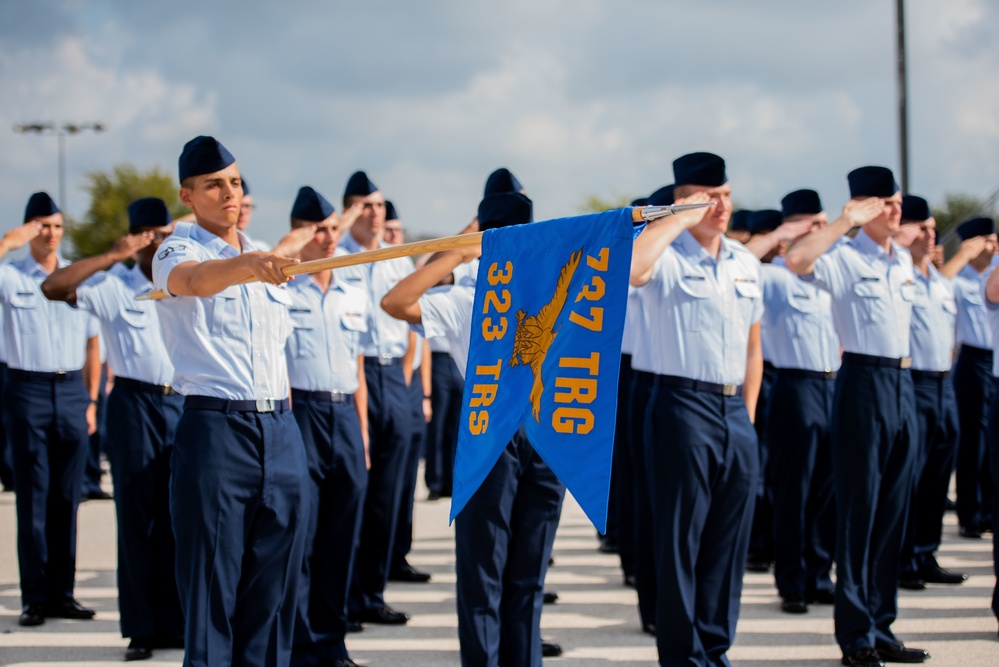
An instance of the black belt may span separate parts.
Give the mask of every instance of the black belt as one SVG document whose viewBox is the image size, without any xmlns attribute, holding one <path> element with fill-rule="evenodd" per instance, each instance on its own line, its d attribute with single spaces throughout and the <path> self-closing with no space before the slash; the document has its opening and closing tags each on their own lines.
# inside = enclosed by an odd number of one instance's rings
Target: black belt
<svg viewBox="0 0 999 667">
<path fill-rule="evenodd" d="M 843 357 L 843 361 L 876 367 L 900 369 L 911 369 L 911 357 L 892 358 L 848 352 L 844 352 Z"/>
<path fill-rule="evenodd" d="M 222 412 L 253 412 L 257 413 L 286 412 L 290 410 L 290 403 L 289 399 L 232 400 L 202 396 L 187 396 L 184 405 L 184 410 L 206 410 Z"/>
<path fill-rule="evenodd" d="M 824 371 L 818 371 L 805 369 L 785 368 L 777 368 L 778 375 L 786 377 L 810 379 L 831 380 L 835 379 L 837 375 L 837 371 L 828 370 Z"/>
<path fill-rule="evenodd" d="M 163 395 L 172 395 L 177 393 L 171 385 L 160 385 L 137 380 L 135 379 L 119 376 L 114 379 L 114 385 L 134 391 Z"/>
<path fill-rule="evenodd" d="M 730 384 L 721 384 L 701 381 L 683 377 L 667 375 L 655 375 L 655 381 L 657 384 L 703 392 L 711 393 L 729 397 L 735 396 L 741 392 L 742 385 Z"/>
<path fill-rule="evenodd" d="M 82 370 L 66 371 L 44 372 L 27 371 L 19 369 L 9 368 L 8 371 L 9 377 L 35 382 L 53 382 L 57 383 L 82 379 Z"/>
<path fill-rule="evenodd" d="M 966 354 L 974 358 L 990 360 L 993 358 L 993 352 L 992 350 L 964 344 L 960 347 L 959 355 L 964 355 Z"/>
<path fill-rule="evenodd" d="M 767 370 L 772 371 L 776 371 L 777 369 L 772 362 L 764 360 L 763 363 L 763 367 L 765 371 Z"/>
<path fill-rule="evenodd" d="M 401 365 L 402 361 L 402 357 L 385 357 L 365 356 L 364 361 L 366 365 L 389 366 Z"/>
<path fill-rule="evenodd" d="M 317 391 L 303 390 L 292 388 L 292 399 L 324 403 L 352 403 L 354 398 L 354 393 L 322 391 Z"/>
<path fill-rule="evenodd" d="M 911 373 L 914 380 L 919 380 L 930 379 L 939 380 L 947 378 L 949 374 L 949 371 L 930 371 L 913 369 Z"/>
</svg>

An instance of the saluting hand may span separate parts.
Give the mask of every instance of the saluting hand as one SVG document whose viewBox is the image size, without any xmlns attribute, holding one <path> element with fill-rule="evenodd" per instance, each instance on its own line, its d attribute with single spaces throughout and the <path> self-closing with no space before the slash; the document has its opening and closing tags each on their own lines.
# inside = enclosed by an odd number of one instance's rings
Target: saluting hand
<svg viewBox="0 0 999 667">
<path fill-rule="evenodd" d="M 8 252 L 20 248 L 39 235 L 42 226 L 36 221 L 31 221 L 5 233 L 0 242 L 3 252 Z"/>
<path fill-rule="evenodd" d="M 317 227 L 316 225 L 305 225 L 292 230 L 281 239 L 271 252 L 276 255 L 285 256 L 291 256 L 298 255 L 305 246 L 312 241 L 315 235 Z"/>
<path fill-rule="evenodd" d="M 844 205 L 843 212 L 843 217 L 850 221 L 853 227 L 857 227 L 862 226 L 875 219 L 883 213 L 885 204 L 883 199 L 876 197 L 872 197 L 864 199 L 851 200 Z"/>
<path fill-rule="evenodd" d="M 808 233 L 812 227 L 813 221 L 808 219 L 792 222 L 784 222 L 774 230 L 774 234 L 778 241 L 787 242 L 793 241 Z"/>
<path fill-rule="evenodd" d="M 111 252 L 118 260 L 123 260 L 132 256 L 137 252 L 151 244 L 154 238 L 154 234 L 150 231 L 134 234 L 129 234 L 119 239 L 113 244 Z"/>
<path fill-rule="evenodd" d="M 710 209 L 707 207 L 691 210 L 680 212 L 671 217 L 676 221 L 680 223 L 684 229 L 689 229 L 700 223 Z M 689 196 L 675 200 L 674 204 L 678 205 L 708 203 L 713 200 L 706 193 L 702 192 L 698 192 Z M 668 220 L 671 218 L 664 218 Z"/>
<path fill-rule="evenodd" d="M 263 252 L 255 251 L 242 254 L 249 270 L 258 281 L 277 285 L 284 284 L 290 280 L 292 276 L 287 276 L 281 271 L 285 267 L 300 263 L 298 259 L 290 258 L 271 252 Z"/>
</svg>

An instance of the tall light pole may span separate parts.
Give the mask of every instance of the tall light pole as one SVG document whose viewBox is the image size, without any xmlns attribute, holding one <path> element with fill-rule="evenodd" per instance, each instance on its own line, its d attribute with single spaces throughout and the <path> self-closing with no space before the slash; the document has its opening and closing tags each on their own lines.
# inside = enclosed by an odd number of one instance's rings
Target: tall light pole
<svg viewBox="0 0 999 667">
<path fill-rule="evenodd" d="M 107 128 L 102 122 L 82 123 L 65 123 L 59 126 L 52 122 L 31 123 L 18 124 L 13 127 L 14 131 L 20 134 L 34 133 L 39 134 L 56 134 L 58 141 L 58 177 L 59 205 L 65 209 L 67 206 L 65 184 L 65 136 L 75 135 L 87 130 L 91 130 L 98 134 Z"/>
<path fill-rule="evenodd" d="M 900 166 L 901 189 L 903 193 L 908 193 L 908 173 L 909 169 L 908 152 L 908 125 L 907 102 L 907 78 L 905 54 L 904 0 L 896 0 L 897 46 L 897 89 L 899 132 Z"/>
</svg>

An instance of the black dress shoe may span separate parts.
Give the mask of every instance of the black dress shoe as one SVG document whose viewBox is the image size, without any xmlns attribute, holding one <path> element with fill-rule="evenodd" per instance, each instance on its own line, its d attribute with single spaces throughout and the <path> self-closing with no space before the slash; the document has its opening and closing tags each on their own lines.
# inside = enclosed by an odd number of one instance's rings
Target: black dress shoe
<svg viewBox="0 0 999 667">
<path fill-rule="evenodd" d="M 152 658 L 152 640 L 145 638 L 133 638 L 130 642 L 128 649 L 126 651 L 124 661 L 130 661 L 146 660 Z"/>
<path fill-rule="evenodd" d="M 879 643 L 876 647 L 877 652 L 881 659 L 886 662 L 909 663 L 921 663 L 930 657 L 928 651 L 921 649 L 905 647 L 901 642 L 893 642 L 891 643 Z"/>
<path fill-rule="evenodd" d="M 842 656 L 841 664 L 854 667 L 885 667 L 876 650 L 871 648 L 864 648 L 848 656 Z"/>
<path fill-rule="evenodd" d="M 376 609 L 368 609 L 361 613 L 359 620 L 363 623 L 369 623 L 387 625 L 399 625 L 406 624 L 410 618 L 409 614 L 402 612 L 396 611 L 387 606 Z"/>
<path fill-rule="evenodd" d="M 769 572 L 770 564 L 768 561 L 757 559 L 751 559 L 747 561 L 746 567 L 746 571 L 764 573 Z"/>
<path fill-rule="evenodd" d="M 905 574 L 900 577 L 898 583 L 899 588 L 910 590 L 924 590 L 926 587 L 926 581 L 918 576 L 911 574 Z"/>
<path fill-rule="evenodd" d="M 648 623 L 642 623 L 642 631 L 645 633 L 654 637 L 656 636 L 656 628 L 654 624 Z"/>
<path fill-rule="evenodd" d="M 605 537 L 600 539 L 598 549 L 599 552 L 609 554 L 616 554 L 619 550 L 618 543 L 615 541 Z"/>
<path fill-rule="evenodd" d="M 636 588 L 636 579 L 635 575 L 624 575 L 624 585 L 627 587 Z"/>
<path fill-rule="evenodd" d="M 442 494 L 437 490 L 432 489 L 429 490 L 427 500 L 430 501 L 436 501 L 440 499 Z"/>
<path fill-rule="evenodd" d="M 810 604 L 835 605 L 835 596 L 834 591 L 825 589 L 816 590 L 806 594 L 806 602 Z"/>
<path fill-rule="evenodd" d="M 551 591 L 545 591 L 543 594 L 543 604 L 552 604 L 556 603 L 559 598 L 558 593 Z"/>
<path fill-rule="evenodd" d="M 781 610 L 786 613 L 797 614 L 802 614 L 807 613 L 808 609 L 805 599 L 801 597 L 784 597 L 781 602 Z"/>
<path fill-rule="evenodd" d="M 89 620 L 94 618 L 96 612 L 92 609 L 84 607 L 74 598 L 70 598 L 60 602 L 47 604 L 45 608 L 45 615 L 48 617 L 63 618 L 81 620 Z"/>
<path fill-rule="evenodd" d="M 407 562 L 401 568 L 391 571 L 388 578 L 391 581 L 411 583 L 427 583 L 432 579 L 429 573 L 419 571 L 414 568 Z"/>
<path fill-rule="evenodd" d="M 363 632 L 364 628 L 361 622 L 356 620 L 349 620 L 346 627 L 346 633 L 354 633 Z"/>
<path fill-rule="evenodd" d="M 113 496 L 110 494 L 102 490 L 93 490 L 95 491 L 85 492 L 81 497 L 81 502 L 92 500 L 113 500 Z"/>
<path fill-rule="evenodd" d="M 29 627 L 42 625 L 45 621 L 44 606 L 39 604 L 28 605 L 23 608 L 18 620 L 19 626 Z"/>
<path fill-rule="evenodd" d="M 330 663 L 320 663 L 320 667 L 341 667 L 360 667 L 360 665 L 349 658 L 345 658 L 343 659 L 337 660 Z"/>
<path fill-rule="evenodd" d="M 943 568 L 936 566 L 936 567 L 928 569 L 922 571 L 920 576 L 928 583 L 943 584 L 962 584 L 968 579 L 968 575 L 964 573 L 951 572 Z"/>
<path fill-rule="evenodd" d="M 968 527 L 962 526 L 959 530 L 960 536 L 965 538 L 972 539 L 982 539 L 982 532 L 979 528 L 975 527 Z"/>
<path fill-rule="evenodd" d="M 561 646 L 559 644 L 542 640 L 542 657 L 556 657 L 561 656 L 563 651 Z"/>
</svg>

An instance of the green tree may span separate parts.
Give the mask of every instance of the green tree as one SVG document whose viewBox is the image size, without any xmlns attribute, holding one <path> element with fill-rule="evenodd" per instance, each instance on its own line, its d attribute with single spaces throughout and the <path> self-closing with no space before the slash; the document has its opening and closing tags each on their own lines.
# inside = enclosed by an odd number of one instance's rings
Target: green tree
<svg viewBox="0 0 999 667">
<path fill-rule="evenodd" d="M 984 202 L 977 197 L 958 193 L 949 193 L 945 195 L 943 206 L 931 206 L 938 230 L 942 235 L 962 222 L 970 218 L 978 216 L 994 216 L 994 211 L 991 202 Z"/>
<path fill-rule="evenodd" d="M 579 208 L 579 213 L 596 213 L 625 207 L 630 205 L 630 202 L 634 200 L 634 196 L 629 195 L 613 194 L 609 197 L 605 198 L 599 195 L 588 195 Z"/>
<path fill-rule="evenodd" d="M 67 233 L 74 248 L 76 257 L 87 257 L 104 252 L 110 248 L 114 241 L 128 232 L 127 206 L 133 201 L 143 197 L 157 197 L 163 199 L 174 218 L 186 214 L 189 210 L 178 200 L 178 188 L 172 176 L 157 167 L 144 171 L 128 163 L 115 166 L 111 171 L 93 171 L 86 174 L 85 190 L 92 200 L 82 222 L 67 222 Z"/>
</svg>

